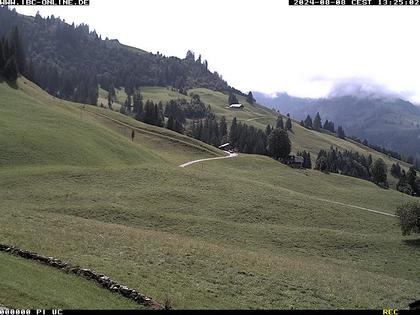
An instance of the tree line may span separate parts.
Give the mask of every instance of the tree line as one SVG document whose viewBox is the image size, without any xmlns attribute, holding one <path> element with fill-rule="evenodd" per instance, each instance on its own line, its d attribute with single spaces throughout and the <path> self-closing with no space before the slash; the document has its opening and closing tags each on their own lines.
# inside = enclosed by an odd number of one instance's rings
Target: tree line
<svg viewBox="0 0 420 315">
<path fill-rule="evenodd" d="M 414 165 L 419 171 L 420 167 L 420 159 L 409 155 L 407 156 L 396 151 L 391 150 L 381 146 L 369 143 L 367 139 L 362 140 L 357 137 L 353 136 L 349 137 L 349 138 L 355 141 L 375 150 L 389 156 L 399 160 Z"/>
<path fill-rule="evenodd" d="M 21 40 L 18 28 L 14 26 L 8 36 L 2 36 L 0 39 L 0 75 L 8 81 L 13 83 L 17 79 L 19 74 L 25 72 L 25 58 L 21 43 Z"/>
<path fill-rule="evenodd" d="M 337 173 L 362 179 L 371 181 L 383 187 L 388 187 L 387 176 L 387 167 L 383 160 L 379 158 L 374 162 L 371 155 L 367 156 L 367 157 L 357 152 L 346 150 L 342 152 L 336 148 L 330 147 L 330 150 L 320 150 L 315 163 L 315 169 L 325 172 Z"/>
<path fill-rule="evenodd" d="M 312 117 L 308 114 L 305 120 L 301 120 L 300 125 L 308 129 L 315 130 L 317 131 L 326 130 L 332 133 L 336 133 L 337 137 L 344 139 L 346 138 L 346 135 L 342 126 L 338 126 L 336 131 L 334 122 L 327 120 L 325 120 L 324 124 L 322 124 L 322 120 L 320 115 L 318 111 L 313 121 Z"/>
<path fill-rule="evenodd" d="M 117 40 L 103 39 L 94 31 L 90 31 L 89 26 L 84 24 L 79 25 L 69 24 L 54 16 L 43 18 L 38 14 L 34 18 L 28 19 L 5 6 L 0 6 L 0 36 L 6 36 L 15 25 L 23 35 L 21 43 L 23 55 L 30 56 L 26 61 L 27 66 L 23 74 L 53 95 L 65 99 L 92 104 L 96 104 L 98 95 L 98 84 L 106 90 L 110 90 L 111 86 L 118 87 L 125 87 L 131 95 L 141 86 L 171 86 L 181 91 L 185 91 L 194 87 L 202 87 L 218 91 L 243 95 L 243 93 L 229 86 L 217 72 L 211 72 L 208 68 L 208 62 L 200 56 L 196 57 L 192 51 L 188 51 L 185 58 L 167 57 L 159 53 L 154 54 L 131 48 L 120 44 Z M 19 68 L 19 55 L 15 57 Z"/>
<path fill-rule="evenodd" d="M 407 173 L 398 163 L 394 163 L 391 167 L 390 171 L 392 176 L 399 179 L 396 187 L 398 191 L 402 192 L 409 195 L 420 197 L 420 180 L 417 176 L 417 172 L 414 166 L 410 167 Z"/>
<path fill-rule="evenodd" d="M 369 143 L 365 138 L 363 141 L 358 138 L 354 136 L 346 136 L 345 132 L 342 126 L 338 126 L 336 130 L 334 122 L 327 120 L 322 124 L 322 120 L 318 111 L 314 119 L 309 115 L 308 114 L 305 120 L 301 120 L 300 125 L 308 129 L 316 130 L 317 131 L 326 130 L 332 133 L 335 133 L 339 138 L 344 139 L 347 137 L 355 141 L 371 148 L 386 155 L 390 156 L 397 159 L 414 165 L 418 169 L 420 169 L 420 159 L 409 156 L 402 155 L 401 153 L 391 150 L 387 149 L 382 146 L 376 145 Z"/>
</svg>

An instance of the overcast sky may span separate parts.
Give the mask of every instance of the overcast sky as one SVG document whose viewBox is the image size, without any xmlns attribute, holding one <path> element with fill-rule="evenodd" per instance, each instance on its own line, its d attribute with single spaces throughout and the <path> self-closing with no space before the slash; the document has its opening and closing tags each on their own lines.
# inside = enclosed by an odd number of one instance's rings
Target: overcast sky
<svg viewBox="0 0 420 315">
<path fill-rule="evenodd" d="M 189 49 L 208 60 L 210 69 L 218 71 L 228 83 L 243 91 L 256 90 L 268 93 L 284 91 L 296 96 L 319 97 L 328 95 L 337 81 L 341 86 L 348 80 L 360 82 L 368 89 L 383 87 L 400 94 L 411 101 L 420 102 L 420 7 L 289 7 L 286 0 L 91 0 L 90 7 L 16 7 L 18 12 L 34 16 L 38 10 L 42 16 L 54 14 L 63 18 L 69 23 L 86 23 L 104 37 L 117 38 L 122 43 L 154 52 L 183 57 Z"/>
</svg>

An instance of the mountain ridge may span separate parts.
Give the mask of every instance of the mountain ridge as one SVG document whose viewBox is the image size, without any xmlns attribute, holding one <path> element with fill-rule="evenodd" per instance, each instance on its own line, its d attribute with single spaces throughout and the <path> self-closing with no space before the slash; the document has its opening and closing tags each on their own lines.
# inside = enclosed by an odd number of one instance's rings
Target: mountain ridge
<svg viewBox="0 0 420 315">
<path fill-rule="evenodd" d="M 302 98 L 291 96 L 286 93 L 282 93 L 278 94 L 273 98 L 258 92 L 253 92 L 254 95 L 258 102 L 268 107 L 272 107 L 284 113 L 290 113 L 296 120 L 303 120 L 308 114 L 313 118 L 318 111 L 323 120 L 327 119 L 343 126 L 347 135 L 355 136 L 367 140 L 371 143 L 384 146 L 390 149 L 398 151 L 413 156 L 417 156 L 420 151 L 420 145 L 417 140 L 420 136 L 420 108 L 410 102 L 400 98 L 378 97 L 369 97 L 358 95 L 347 95 L 332 97 L 314 99 L 310 98 Z"/>
<path fill-rule="evenodd" d="M 201 59 L 201 55 L 196 58 L 192 51 L 188 51 L 184 59 L 171 56 L 167 57 L 159 53 L 155 54 L 120 43 L 117 39 L 103 39 L 94 31 L 90 31 L 89 26 L 85 24 L 76 25 L 67 23 L 63 20 L 54 16 L 43 18 L 38 14 L 34 17 L 22 15 L 6 7 L 0 7 L 0 36 L 7 36 L 15 26 L 18 28 L 21 39 L 22 48 L 27 64 L 23 72 L 26 77 L 54 96 L 68 100 L 96 105 L 98 94 L 98 85 L 107 90 L 113 87 L 123 87 L 132 94 L 139 86 L 171 86 L 183 92 L 190 88 L 201 87 L 208 88 L 213 90 L 244 95 L 242 92 L 230 86 L 216 71 L 212 72 L 208 68 L 208 62 Z"/>
</svg>

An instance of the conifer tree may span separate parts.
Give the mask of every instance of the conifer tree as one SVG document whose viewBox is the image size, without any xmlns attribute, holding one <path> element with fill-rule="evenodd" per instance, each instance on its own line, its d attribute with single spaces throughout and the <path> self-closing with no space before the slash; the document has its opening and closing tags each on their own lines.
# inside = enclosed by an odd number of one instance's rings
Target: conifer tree
<svg viewBox="0 0 420 315">
<path fill-rule="evenodd" d="M 270 125 L 268 124 L 266 127 L 265 133 L 267 136 L 267 138 L 270 134 L 272 130 Z"/>
<path fill-rule="evenodd" d="M 174 130 L 174 120 L 173 116 L 170 116 L 167 121 L 166 126 L 167 129 Z"/>
<path fill-rule="evenodd" d="M 237 98 L 235 94 L 234 93 L 230 93 L 228 99 L 228 104 L 230 105 L 239 103 Z"/>
<path fill-rule="evenodd" d="M 15 57 L 18 70 L 18 73 L 24 73 L 25 71 L 25 57 L 22 45 L 21 40 L 17 26 L 13 26 L 10 37 L 10 43 L 13 47 Z"/>
<path fill-rule="evenodd" d="M 289 116 L 286 122 L 286 130 L 291 131 L 292 129 L 292 124 L 291 119 Z"/>
<path fill-rule="evenodd" d="M 291 151 L 291 143 L 287 133 L 284 129 L 277 128 L 273 130 L 268 138 L 268 149 L 270 156 L 276 159 L 289 157 L 288 156 Z"/>
<path fill-rule="evenodd" d="M 343 126 L 338 126 L 337 132 L 337 136 L 342 139 L 345 139 L 346 136 L 342 127 Z"/>
<path fill-rule="evenodd" d="M 4 73 L 4 69 L 6 62 L 4 54 L 4 38 L 1 38 L 0 41 L 0 75 L 3 75 Z"/>
<path fill-rule="evenodd" d="M 229 135 L 229 141 L 230 143 L 234 148 L 237 144 L 239 139 L 238 138 L 238 126 L 236 117 L 234 117 L 231 124 Z"/>
<path fill-rule="evenodd" d="M 374 163 L 372 167 L 372 169 L 373 181 L 378 184 L 382 183 L 386 184 L 387 182 L 387 168 L 384 162 L 381 158 L 378 158 Z"/>
<path fill-rule="evenodd" d="M 312 119 L 309 114 L 308 116 L 307 114 L 307 116 L 304 122 L 305 127 L 311 129 L 313 128 Z"/>
<path fill-rule="evenodd" d="M 255 100 L 251 91 L 248 93 L 248 94 L 246 99 L 249 104 L 254 104 Z"/>
<path fill-rule="evenodd" d="M 131 112 L 132 106 L 132 100 L 131 95 L 128 95 L 126 99 L 124 104 L 125 108 L 125 110 L 129 113 Z"/>
<path fill-rule="evenodd" d="M 284 125 L 282 116 L 278 116 L 276 123 L 276 128 L 284 129 Z"/>
<path fill-rule="evenodd" d="M 319 113 L 318 111 L 315 117 L 313 122 L 313 126 L 314 130 L 315 130 L 319 131 L 322 127 L 321 118 Z"/>
<path fill-rule="evenodd" d="M 7 80 L 13 82 L 17 80 L 18 74 L 18 66 L 14 55 L 11 55 L 6 62 L 4 69 L 4 75 Z"/>
<path fill-rule="evenodd" d="M 220 120 L 219 127 L 220 134 L 221 140 L 223 143 L 227 142 L 227 133 L 228 135 L 227 128 L 227 124 L 225 116 L 222 116 Z"/>
<path fill-rule="evenodd" d="M 136 119 L 141 120 L 141 118 L 143 114 L 143 98 L 140 92 L 141 91 L 136 91 L 136 92 L 133 97 L 133 110 L 135 114 Z"/>
</svg>

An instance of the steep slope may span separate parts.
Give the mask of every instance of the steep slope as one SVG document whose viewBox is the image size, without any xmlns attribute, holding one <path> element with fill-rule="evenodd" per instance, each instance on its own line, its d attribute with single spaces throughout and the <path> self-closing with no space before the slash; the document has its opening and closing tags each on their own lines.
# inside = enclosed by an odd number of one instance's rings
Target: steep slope
<svg viewBox="0 0 420 315">
<path fill-rule="evenodd" d="M 76 167 L 51 168 L 43 163 L 41 168 L 34 159 L 35 167 L 0 167 L 0 225 L 2 229 L 0 241 L 72 262 L 108 274 L 116 280 L 147 294 L 159 302 L 169 298 L 175 308 L 380 308 L 384 301 L 398 308 L 404 308 L 416 297 L 420 287 L 415 278 L 418 272 L 419 251 L 414 250 L 419 243 L 413 238 L 402 239 L 395 218 L 365 209 L 392 214 L 397 205 L 413 198 L 393 191 L 380 189 L 372 183 L 344 176 L 292 169 L 266 157 L 240 154 L 238 158 L 197 163 L 187 168 L 179 168 L 167 152 L 172 149 L 177 152 L 177 160 L 181 155 L 180 145 L 185 149 L 185 160 L 196 153 L 196 147 L 207 147 L 163 129 L 145 125 L 117 113 L 98 108 L 86 107 L 79 126 L 92 138 L 98 132 L 105 132 L 104 137 L 116 137 L 128 152 L 150 152 L 153 160 L 131 164 L 125 161 L 87 166 L 81 160 Z M 46 109 L 67 114 L 57 117 L 63 125 L 63 117 L 78 117 L 80 105 L 52 98 L 28 81 L 21 90 L 2 89 L 3 95 L 22 93 L 33 98 L 34 105 L 28 103 L 28 108 L 43 115 Z M 138 126 L 138 134 L 147 134 L 148 138 L 135 144 L 116 132 L 121 123 Z M 24 121 L 8 106 L 7 117 L 17 116 L 13 125 L 8 125 L 7 132 L 13 135 Z M 68 151 L 72 143 L 63 132 L 57 151 Z M 97 120 L 94 111 L 114 119 Z M 31 165 L 31 159 L 27 159 L 24 165 Z M 173 134 L 173 140 L 166 139 Z M 112 155 L 103 148 L 105 154 Z"/>
<path fill-rule="evenodd" d="M 231 87 L 215 72 L 209 71 L 207 61 L 196 58 L 192 52 L 188 53 L 185 59 L 164 56 L 160 53 L 155 54 L 124 45 L 117 40 L 101 39 L 94 31 L 90 31 L 88 25 L 82 24 L 77 26 L 67 24 L 62 20 L 53 16 L 44 19 L 39 14 L 34 17 L 21 15 L 1 5 L 0 10 L 0 37 L 9 34 L 13 27 L 17 27 L 22 37 L 22 49 L 27 58 L 27 67 L 23 70 L 26 76 L 53 95 L 66 99 L 92 104 L 96 104 L 98 83 L 107 89 L 112 85 L 116 87 L 125 87 L 129 90 L 142 85 L 153 86 L 174 86 L 178 89 L 185 89 L 193 87 L 204 87 L 222 91 L 237 91 Z"/>
<path fill-rule="evenodd" d="M 50 146 L 54 145 L 61 146 L 65 140 L 67 148 L 71 146 L 73 142 L 80 142 L 80 148 L 69 150 L 72 152 L 61 152 L 66 158 L 50 155 L 43 157 L 50 164 L 66 164 L 83 166 L 92 165 L 101 165 L 102 160 L 110 165 L 114 163 L 121 165 L 125 160 L 127 165 L 134 165 L 142 163 L 153 163 L 169 162 L 173 164 L 180 163 L 190 159 L 223 155 L 222 151 L 196 140 L 169 130 L 149 125 L 136 121 L 118 113 L 100 108 L 62 100 L 54 97 L 43 91 L 36 85 L 22 77 L 19 81 L 19 90 L 11 90 L 6 84 L 0 85 L 4 92 L 5 99 L 3 120 L 11 122 L 9 129 L 16 125 L 20 126 L 33 125 L 14 132 L 13 136 L 18 139 L 25 139 L 25 133 L 31 131 L 41 132 L 49 136 L 33 135 L 43 139 L 44 143 L 37 145 L 36 149 L 46 154 L 48 149 L 44 149 L 38 145 Z M 26 112 L 28 108 L 34 112 L 34 117 L 30 120 L 21 115 L 21 111 Z M 133 146 L 129 139 L 133 129 L 135 133 L 134 143 L 141 144 L 141 146 Z M 94 149 L 94 141 L 101 141 L 101 146 L 97 153 Z M 52 143 L 50 134 L 63 138 Z M 36 163 L 36 158 L 27 155 L 31 165 Z M 20 149 L 27 147 L 26 143 L 17 142 Z M 9 142 L 12 147 L 16 139 L 10 137 Z M 67 134 L 72 134 L 72 139 L 67 138 Z M 89 135 L 83 132 L 88 129 Z M 55 116 L 49 118 L 47 114 Z M 90 157 L 83 157 L 84 153 Z M 40 121 L 32 121 L 39 118 Z M 77 155 L 76 159 L 71 155 Z M 86 147 L 82 145 L 87 142 Z M 39 128 L 37 124 L 42 124 Z"/>
<path fill-rule="evenodd" d="M 127 147 L 128 140 L 109 130 L 93 123 L 80 113 L 83 111 L 79 108 L 75 108 L 71 111 L 55 106 L 51 106 L 28 94 L 21 89 L 12 89 L 5 83 L 0 83 L 0 92 L 2 96 L 0 110 L 0 141 L 2 145 L 2 152 L 0 160 L 0 166 L 9 166 L 46 165 L 50 166 L 59 165 L 81 165 L 85 166 L 123 164 L 127 165 L 144 163 L 155 159 L 154 154 L 145 149 L 137 147 Z M 21 84 L 25 90 L 29 90 L 28 81 L 22 79 Z"/>
</svg>

